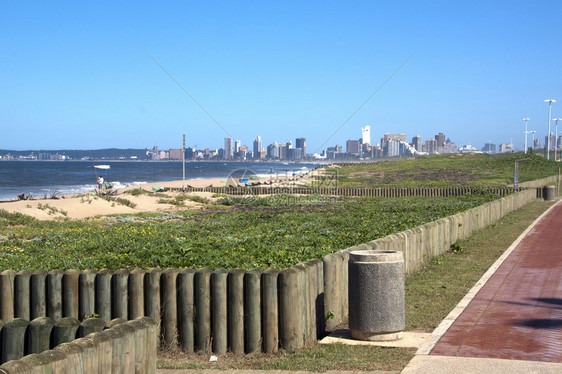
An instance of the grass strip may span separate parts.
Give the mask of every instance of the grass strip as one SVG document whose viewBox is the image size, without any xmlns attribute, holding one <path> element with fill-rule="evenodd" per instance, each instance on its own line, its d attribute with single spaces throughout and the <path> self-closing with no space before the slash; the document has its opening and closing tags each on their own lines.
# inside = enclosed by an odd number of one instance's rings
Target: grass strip
<svg viewBox="0 0 562 374">
<path fill-rule="evenodd" d="M 406 331 L 432 331 L 463 297 L 483 274 L 525 229 L 541 214 L 553 204 L 549 202 L 536 202 L 527 205 L 519 210 L 510 214 L 495 224 L 477 232 L 467 239 L 459 241 L 452 247 L 453 251 L 437 258 L 406 280 Z M 158 368 L 193 369 L 213 369 L 300 370 L 322 372 L 329 370 L 349 370 L 364 371 L 379 370 L 400 372 L 415 354 L 416 349 L 406 349 L 359 346 L 348 346 L 339 344 L 327 345 L 317 345 L 291 353 L 282 351 L 275 355 L 258 353 L 245 356 L 235 356 L 231 354 L 220 355 L 217 362 L 208 362 L 210 356 L 202 354 L 185 354 L 177 352 L 160 353 Z"/>
</svg>

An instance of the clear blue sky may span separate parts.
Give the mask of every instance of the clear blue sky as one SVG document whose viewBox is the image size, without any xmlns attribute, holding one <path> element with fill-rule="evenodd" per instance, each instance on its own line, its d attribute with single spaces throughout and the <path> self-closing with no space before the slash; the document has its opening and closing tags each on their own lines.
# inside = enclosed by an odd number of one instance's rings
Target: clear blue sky
<svg viewBox="0 0 562 374">
<path fill-rule="evenodd" d="M 542 100 L 553 97 L 553 117 L 562 116 L 562 90 L 561 1 L 254 1 L 186 1 L 0 2 L 0 149 L 53 149 L 142 148 L 157 145 L 162 149 L 181 147 L 181 134 L 186 133 L 188 145 L 222 147 L 227 133 L 249 145 L 260 134 L 264 145 L 307 137 L 307 152 L 315 151 L 404 61 L 413 56 L 326 145 L 345 144 L 346 139 L 359 139 L 362 126 L 371 125 L 372 143 L 377 143 L 384 133 L 406 133 L 408 140 L 419 133 L 425 140 L 442 131 L 457 144 L 471 144 L 479 148 L 489 140 L 498 144 L 513 141 L 516 147 L 523 148 L 524 117 L 530 117 L 529 128 L 537 131 L 536 136 L 545 139 L 548 123 L 548 106 Z M 225 129 L 216 124 L 149 56 L 153 56 Z"/>
</svg>

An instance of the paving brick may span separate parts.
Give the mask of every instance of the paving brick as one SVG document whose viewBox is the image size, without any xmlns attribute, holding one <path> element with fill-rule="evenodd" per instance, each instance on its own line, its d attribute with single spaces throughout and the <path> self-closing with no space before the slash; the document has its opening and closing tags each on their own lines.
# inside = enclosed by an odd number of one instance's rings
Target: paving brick
<svg viewBox="0 0 562 374">
<path fill-rule="evenodd" d="M 498 269 L 434 347 L 430 354 L 450 356 L 488 358 L 496 358 L 553 362 L 562 362 L 562 204 L 558 204 L 528 233 Z"/>
</svg>

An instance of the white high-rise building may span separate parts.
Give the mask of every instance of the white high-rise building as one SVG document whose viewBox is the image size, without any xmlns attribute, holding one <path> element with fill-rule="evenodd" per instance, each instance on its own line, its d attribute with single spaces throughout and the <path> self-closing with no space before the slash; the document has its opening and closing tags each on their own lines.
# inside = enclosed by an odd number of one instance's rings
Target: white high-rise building
<svg viewBox="0 0 562 374">
<path fill-rule="evenodd" d="M 371 144 L 370 141 L 371 141 L 370 134 L 370 126 L 368 125 L 362 128 L 362 144 Z"/>
</svg>

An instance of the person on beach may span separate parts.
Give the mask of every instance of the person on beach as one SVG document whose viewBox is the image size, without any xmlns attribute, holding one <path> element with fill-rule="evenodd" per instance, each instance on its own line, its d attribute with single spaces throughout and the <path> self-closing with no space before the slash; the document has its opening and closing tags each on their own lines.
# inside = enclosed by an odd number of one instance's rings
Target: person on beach
<svg viewBox="0 0 562 374">
<path fill-rule="evenodd" d="M 100 192 L 100 194 L 104 186 L 104 179 L 102 175 L 101 174 L 98 178 L 97 182 L 98 188 L 98 189 Z"/>
</svg>

